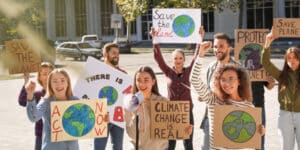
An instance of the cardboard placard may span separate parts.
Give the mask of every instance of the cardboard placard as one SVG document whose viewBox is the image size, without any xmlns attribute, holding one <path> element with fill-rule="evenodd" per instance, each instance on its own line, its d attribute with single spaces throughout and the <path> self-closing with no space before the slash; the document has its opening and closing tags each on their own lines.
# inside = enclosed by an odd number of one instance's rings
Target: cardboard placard
<svg viewBox="0 0 300 150">
<path fill-rule="evenodd" d="M 189 117 L 190 109 L 190 105 L 188 101 L 165 101 L 161 100 L 163 101 L 151 101 L 151 131 L 150 135 L 151 139 L 174 139 L 172 140 L 181 139 L 189 139 L 190 136 L 185 132 L 186 126 L 187 128 L 190 124 L 190 115 Z"/>
<path fill-rule="evenodd" d="M 249 76 L 251 81 L 266 81 L 267 79 L 268 74 L 263 67 L 260 60 L 261 58 L 261 51 L 262 51 L 266 36 L 270 30 L 266 29 L 236 29 L 235 32 L 235 50 L 234 52 L 235 60 L 241 63 L 241 65 L 247 69 Z"/>
<path fill-rule="evenodd" d="M 26 72 L 28 73 L 33 72 L 37 72 L 39 68 L 39 66 L 41 62 L 40 54 L 37 51 L 33 50 L 33 48 L 26 40 L 22 39 L 18 40 L 5 41 L 5 48 L 7 56 L 5 57 L 9 58 L 7 63 L 9 67 L 9 74 L 25 73 Z"/>
<path fill-rule="evenodd" d="M 93 100 L 83 100 L 61 101 L 52 101 L 51 104 L 51 142 L 65 141 L 83 139 L 92 138 L 107 137 L 107 125 L 108 123 L 104 120 L 107 113 L 107 106 L 106 99 L 97 99 Z"/>
<path fill-rule="evenodd" d="M 258 132 L 259 125 L 261 125 L 261 108 L 244 107 L 240 107 L 231 105 L 218 105 L 220 106 L 215 106 L 212 112 L 213 113 L 212 117 L 213 126 L 211 131 L 213 136 L 212 138 L 213 148 L 224 148 L 233 149 L 248 148 L 261 149 L 261 136 Z"/>
<path fill-rule="evenodd" d="M 152 22 L 154 27 L 156 31 L 155 37 L 153 40 L 154 43 L 200 43 L 202 39 L 201 38 L 199 33 L 199 29 L 201 25 L 201 9 L 153 9 L 152 16 L 153 21 Z"/>
<path fill-rule="evenodd" d="M 123 105 L 123 99 L 126 93 L 130 93 L 131 87 L 132 82 L 133 84 L 132 78 L 128 75 L 112 67 L 107 65 L 100 61 L 92 57 L 88 57 L 85 67 L 80 77 L 77 81 L 74 88 L 74 95 L 84 99 L 107 98 L 108 111 L 110 116 L 110 122 L 122 128 L 125 128 L 125 123 Z"/>
<path fill-rule="evenodd" d="M 273 21 L 273 31 L 276 37 L 300 37 L 300 18 L 274 18 Z"/>
</svg>

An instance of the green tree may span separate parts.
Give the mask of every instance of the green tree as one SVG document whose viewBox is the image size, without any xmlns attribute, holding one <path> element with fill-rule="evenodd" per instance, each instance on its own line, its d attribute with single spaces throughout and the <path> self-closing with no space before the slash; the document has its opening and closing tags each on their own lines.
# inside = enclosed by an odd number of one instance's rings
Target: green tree
<svg viewBox="0 0 300 150">
<path fill-rule="evenodd" d="M 22 22 L 23 22 L 35 31 L 37 31 L 41 35 L 45 36 L 45 21 L 44 0 L 12 0 L 10 1 L 0 1 L 0 5 L 3 7 L 0 7 L 0 43 L 6 40 L 8 40 L 18 38 L 22 38 L 22 36 L 18 31 L 18 25 Z M 6 8 L 10 8 L 11 9 L 6 9 Z"/>
<path fill-rule="evenodd" d="M 121 14 L 124 18 L 127 24 L 127 37 L 128 41 L 131 41 L 131 25 L 132 21 L 136 20 L 136 18 L 140 16 L 142 14 L 147 12 L 148 8 L 148 1 L 146 0 L 116 0 L 116 3 Z"/>
<path fill-rule="evenodd" d="M 154 7 L 161 8 L 201 8 L 204 12 L 210 10 L 214 10 L 223 11 L 224 8 L 228 8 L 234 11 L 235 11 L 239 8 L 239 4 L 240 0 L 153 0 L 154 6 Z"/>
</svg>

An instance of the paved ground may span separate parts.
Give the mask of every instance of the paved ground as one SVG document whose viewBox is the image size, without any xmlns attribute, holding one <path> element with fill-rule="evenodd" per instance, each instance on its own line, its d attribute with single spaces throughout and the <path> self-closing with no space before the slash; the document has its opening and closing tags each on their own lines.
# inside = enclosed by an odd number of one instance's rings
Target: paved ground
<svg viewBox="0 0 300 150">
<path fill-rule="evenodd" d="M 16 79 L 12 80 L 0 80 L 0 92 L 1 90 L 0 99 L 3 105 L 0 105 L 0 115 L 1 119 L 0 128 L 2 130 L 0 134 L 0 150 L 16 150 L 18 149 L 29 150 L 33 149 L 34 137 L 34 132 L 33 130 L 34 124 L 28 121 L 26 114 L 26 110 L 17 104 L 17 96 L 23 81 L 22 79 Z M 277 100 L 277 85 L 275 88 L 265 93 L 266 99 L 267 126 L 266 129 L 266 149 L 271 150 L 280 150 L 280 138 L 277 131 L 277 121 L 279 108 Z M 121 56 L 121 67 L 128 71 L 129 75 L 133 75 L 138 66 L 147 65 L 151 66 L 157 74 L 160 91 L 166 97 L 166 90 L 165 77 L 161 73 L 156 64 L 154 63 L 151 52 L 150 54 L 126 54 Z M 202 131 L 199 129 L 200 121 L 204 111 L 205 105 L 197 101 L 194 101 L 195 130 L 194 135 L 194 150 L 200 150 L 203 137 Z M 78 71 L 83 67 L 83 63 L 68 60 L 70 61 L 61 62 L 71 74 L 74 84 L 78 75 Z M 80 149 L 89 150 L 93 149 L 92 140 L 79 140 Z M 282 67 L 283 59 L 276 58 L 271 60 L 278 66 Z M 125 135 L 124 142 L 124 149 L 127 150 L 130 146 L 128 137 Z M 180 140 L 177 145 L 176 150 L 183 150 L 182 142 Z M 212 61 L 215 57 L 209 57 L 206 62 L 207 64 Z M 108 144 L 107 150 L 111 150 L 111 146 Z M 165 54 L 166 59 L 169 60 L 168 54 Z M 190 61 L 191 56 L 188 56 L 187 61 Z M 196 95 L 193 92 L 192 94 L 195 100 Z"/>
</svg>

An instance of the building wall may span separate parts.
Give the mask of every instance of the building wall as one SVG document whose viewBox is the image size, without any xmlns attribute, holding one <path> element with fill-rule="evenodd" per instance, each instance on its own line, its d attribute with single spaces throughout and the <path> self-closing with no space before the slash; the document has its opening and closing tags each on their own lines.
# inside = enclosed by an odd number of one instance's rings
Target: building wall
<svg viewBox="0 0 300 150">
<path fill-rule="evenodd" d="M 56 29 L 55 0 L 45 0 L 46 24 L 47 38 L 51 40 L 80 40 L 82 35 L 76 35 L 75 11 L 74 6 L 77 1 L 75 0 L 59 0 L 61 1 L 65 1 L 66 31 L 66 35 L 59 38 L 56 34 Z M 108 4 L 102 1 L 96 0 L 85 0 L 86 6 L 86 34 L 96 34 L 101 37 L 103 41 L 111 41 L 115 38 L 115 34 L 116 30 L 111 30 L 110 35 L 106 35 L 102 34 L 103 28 L 102 24 L 104 19 L 102 14 L 104 10 L 101 10 L 101 4 Z M 206 32 L 205 39 L 213 39 L 213 34 L 219 32 L 224 32 L 229 35 L 230 38 L 234 39 L 234 29 L 238 29 L 239 19 L 239 9 L 235 12 L 225 8 L 223 12 L 214 11 L 213 20 L 213 32 Z M 131 35 L 132 40 L 135 41 L 149 40 L 150 39 L 145 39 L 145 35 L 150 31 L 143 30 L 143 22 L 145 26 L 145 20 L 141 19 L 144 17 L 138 17 L 135 23 L 136 33 Z M 268 2 L 272 1 L 273 13 L 272 11 L 273 17 L 285 17 L 285 2 L 291 0 L 264 0 L 263 2 L 269 1 Z M 247 28 L 247 0 L 243 0 L 244 4 L 243 24 L 243 28 Z M 119 37 L 126 37 L 126 26 L 127 25 L 123 24 L 121 29 L 118 29 Z M 112 3 L 113 13 L 118 13 L 115 5 L 114 0 L 110 0 Z M 151 25 L 152 20 L 147 20 L 148 26 Z M 151 15 L 152 10 L 148 11 L 148 15 Z M 248 2 L 254 2 L 249 0 Z M 253 1 L 257 3 L 259 1 Z"/>
</svg>

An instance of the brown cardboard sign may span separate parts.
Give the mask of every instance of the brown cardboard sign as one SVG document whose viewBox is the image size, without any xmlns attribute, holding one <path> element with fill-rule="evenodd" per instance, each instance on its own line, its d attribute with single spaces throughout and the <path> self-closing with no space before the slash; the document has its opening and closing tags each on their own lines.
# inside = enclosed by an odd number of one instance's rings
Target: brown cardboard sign
<svg viewBox="0 0 300 150">
<path fill-rule="evenodd" d="M 231 105 L 220 105 L 214 107 L 213 112 L 212 119 L 213 125 L 211 130 L 213 135 L 212 139 L 213 147 L 218 148 L 231 148 L 235 149 L 244 148 L 249 148 L 260 149 L 261 145 L 261 136 L 258 132 L 259 127 L 261 124 L 261 108 L 244 107 L 240 107 Z"/>
<path fill-rule="evenodd" d="M 105 117 L 107 114 L 107 99 L 95 99 L 91 100 L 83 100 L 61 101 L 55 101 L 51 102 L 51 142 L 74 140 L 92 138 L 107 137 L 107 122 L 105 121 Z"/>
<path fill-rule="evenodd" d="M 262 51 L 266 36 L 270 30 L 266 29 L 236 29 L 235 32 L 235 50 L 234 52 L 235 60 L 241 63 L 241 65 L 247 69 L 249 73 L 250 80 L 253 81 L 266 81 L 267 79 L 268 74 L 267 73 L 263 67 L 260 61 L 261 57 L 261 51 Z"/>
<path fill-rule="evenodd" d="M 185 130 L 190 124 L 190 119 L 189 115 L 190 111 L 190 103 L 187 101 L 151 101 L 151 134 L 150 132 L 151 139 L 174 139 L 172 140 L 181 139 L 188 139 L 189 135 L 185 132 Z"/>
<path fill-rule="evenodd" d="M 8 59 L 9 58 L 7 63 L 9 67 L 9 73 L 12 74 L 23 73 L 28 72 L 34 72 L 38 71 L 38 68 L 41 62 L 40 55 L 37 51 L 33 50 L 32 46 L 25 40 L 21 39 L 22 40 L 16 40 L 6 41 L 5 44 L 5 48 Z"/>
<path fill-rule="evenodd" d="M 273 21 L 273 31 L 276 37 L 300 37 L 300 18 L 274 18 Z"/>
</svg>

